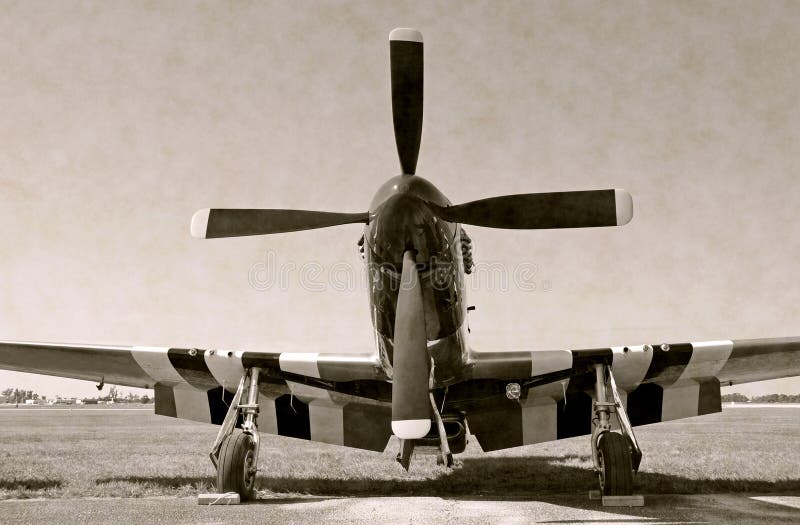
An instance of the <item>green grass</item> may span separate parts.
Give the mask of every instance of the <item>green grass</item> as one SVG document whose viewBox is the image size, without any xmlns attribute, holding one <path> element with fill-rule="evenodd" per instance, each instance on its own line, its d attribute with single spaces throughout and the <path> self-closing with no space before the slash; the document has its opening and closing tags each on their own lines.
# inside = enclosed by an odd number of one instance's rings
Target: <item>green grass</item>
<svg viewBox="0 0 800 525">
<path fill-rule="evenodd" d="M 69 410 L 0 410 L 0 499 L 21 498 L 188 496 L 212 490 L 215 474 L 207 452 L 216 435 L 217 427 L 156 416 L 146 411 L 104 411 L 84 408 Z M 474 440 L 458 458 L 456 468 L 449 470 L 436 465 L 434 456 L 416 456 L 408 474 L 394 461 L 397 445 L 393 441 L 384 453 L 375 453 L 264 435 L 262 440 L 259 483 L 260 496 L 308 494 L 324 496 L 379 495 L 434 495 L 512 498 L 532 493 L 581 493 L 595 486 L 587 436 L 483 455 Z M 644 451 L 644 460 L 635 484 L 642 493 L 800 492 L 800 408 L 730 408 L 719 414 L 638 428 L 637 435 Z"/>
</svg>

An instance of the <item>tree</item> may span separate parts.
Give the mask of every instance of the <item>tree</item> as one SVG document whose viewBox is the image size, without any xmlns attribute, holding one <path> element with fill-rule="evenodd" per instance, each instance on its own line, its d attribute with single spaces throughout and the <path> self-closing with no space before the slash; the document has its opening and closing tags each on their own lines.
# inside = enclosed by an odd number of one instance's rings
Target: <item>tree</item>
<svg viewBox="0 0 800 525">
<path fill-rule="evenodd" d="M 722 402 L 728 402 L 745 403 L 750 401 L 745 395 L 738 393 L 734 393 L 730 394 L 726 394 L 721 397 Z"/>
</svg>

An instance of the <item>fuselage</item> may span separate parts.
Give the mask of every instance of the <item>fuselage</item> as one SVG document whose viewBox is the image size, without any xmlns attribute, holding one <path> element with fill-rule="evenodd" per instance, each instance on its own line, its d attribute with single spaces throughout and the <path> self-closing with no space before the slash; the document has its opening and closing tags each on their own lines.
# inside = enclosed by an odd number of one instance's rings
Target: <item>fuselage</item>
<svg viewBox="0 0 800 525">
<path fill-rule="evenodd" d="M 399 175 L 389 180 L 378 190 L 370 206 L 370 218 L 364 232 L 364 250 L 370 294 L 371 315 L 376 338 L 377 349 L 383 361 L 390 365 L 392 361 L 396 304 L 401 280 L 403 253 L 414 249 L 423 292 L 426 337 L 433 364 L 433 376 L 436 386 L 443 386 L 460 379 L 467 357 L 466 332 L 466 300 L 464 290 L 464 275 L 460 236 L 460 225 L 443 221 L 433 214 L 428 203 L 446 207 L 451 203 L 435 186 L 425 179 L 415 175 Z"/>
</svg>

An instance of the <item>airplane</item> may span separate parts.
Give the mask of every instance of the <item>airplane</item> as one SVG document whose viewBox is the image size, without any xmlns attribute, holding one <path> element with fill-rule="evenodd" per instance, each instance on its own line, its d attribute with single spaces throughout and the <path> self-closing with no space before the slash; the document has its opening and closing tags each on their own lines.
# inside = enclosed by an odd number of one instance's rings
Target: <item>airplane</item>
<svg viewBox="0 0 800 525">
<path fill-rule="evenodd" d="M 436 454 L 439 462 L 450 467 L 473 435 L 484 452 L 587 435 L 602 495 L 630 495 L 643 455 L 632 427 L 721 411 L 720 386 L 800 375 L 800 337 L 629 345 L 576 349 L 497 351 L 470 347 L 464 280 L 472 265 L 471 242 L 461 225 L 508 229 L 549 229 L 623 226 L 633 218 L 632 196 L 620 189 L 505 195 L 454 205 L 432 183 L 415 173 L 422 134 L 423 94 L 423 38 L 416 29 L 397 28 L 390 33 L 391 97 L 395 138 L 401 169 L 377 190 L 366 212 L 350 213 L 276 209 L 203 209 L 192 216 L 191 235 L 204 239 L 283 233 L 348 224 L 364 224 L 359 247 L 366 267 L 375 347 L 369 355 L 309 352 L 275 352 L 268 349 L 241 350 L 0 342 L 0 368 L 153 389 L 156 414 L 220 425 L 211 453 L 219 493 L 238 493 L 243 500 L 254 497 L 261 433 L 383 452 L 393 435 L 400 439 L 399 462 L 407 470 L 415 452 Z"/>
</svg>

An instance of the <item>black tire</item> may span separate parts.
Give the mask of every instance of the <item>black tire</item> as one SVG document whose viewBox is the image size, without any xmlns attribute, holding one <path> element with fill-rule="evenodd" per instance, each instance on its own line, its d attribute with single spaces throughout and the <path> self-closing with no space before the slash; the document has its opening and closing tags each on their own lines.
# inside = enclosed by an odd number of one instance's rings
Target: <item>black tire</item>
<svg viewBox="0 0 800 525">
<path fill-rule="evenodd" d="M 600 435 L 598 448 L 601 471 L 600 476 L 600 485 L 603 495 L 631 495 L 633 491 L 633 473 L 630 446 L 626 437 L 616 432 L 606 432 Z"/>
<path fill-rule="evenodd" d="M 242 501 L 252 499 L 255 492 L 255 482 L 256 474 L 254 462 L 255 458 L 255 444 L 252 437 L 237 430 L 223 441 L 220 449 L 217 472 L 217 489 L 219 493 L 227 493 L 234 492 L 239 494 Z"/>
</svg>

